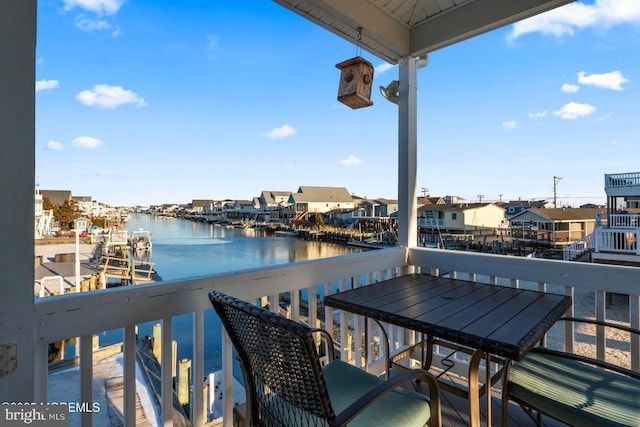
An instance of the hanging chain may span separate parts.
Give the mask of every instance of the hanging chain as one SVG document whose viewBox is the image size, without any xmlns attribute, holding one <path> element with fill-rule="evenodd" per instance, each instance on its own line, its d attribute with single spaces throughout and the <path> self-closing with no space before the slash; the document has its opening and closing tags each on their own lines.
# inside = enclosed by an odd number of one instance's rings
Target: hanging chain
<svg viewBox="0 0 640 427">
<path fill-rule="evenodd" d="M 357 42 L 356 56 L 361 56 L 362 51 L 361 47 L 362 37 L 362 27 L 358 27 L 357 29 L 358 33 Z"/>
</svg>

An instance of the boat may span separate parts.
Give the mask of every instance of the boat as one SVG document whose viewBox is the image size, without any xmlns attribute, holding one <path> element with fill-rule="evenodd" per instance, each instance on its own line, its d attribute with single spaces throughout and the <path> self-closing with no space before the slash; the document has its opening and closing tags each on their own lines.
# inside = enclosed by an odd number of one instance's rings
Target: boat
<svg viewBox="0 0 640 427">
<path fill-rule="evenodd" d="M 150 231 L 140 228 L 132 232 L 129 241 L 132 249 L 134 253 L 147 252 L 151 252 L 152 248 L 151 235 Z"/>
<path fill-rule="evenodd" d="M 381 249 L 390 247 L 390 245 L 384 243 L 378 240 L 373 237 L 370 238 L 362 241 L 362 240 L 349 239 L 347 242 L 347 246 L 364 248 L 371 249 Z"/>
</svg>

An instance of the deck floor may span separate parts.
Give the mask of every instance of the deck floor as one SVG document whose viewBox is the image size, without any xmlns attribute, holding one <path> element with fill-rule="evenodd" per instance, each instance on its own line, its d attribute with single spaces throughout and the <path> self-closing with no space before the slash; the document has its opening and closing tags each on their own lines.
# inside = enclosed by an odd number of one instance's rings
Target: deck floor
<svg viewBox="0 0 640 427">
<path fill-rule="evenodd" d="M 468 400 L 446 391 L 440 390 L 441 401 L 442 421 L 442 427 L 469 427 L 469 409 Z M 529 416 L 517 403 L 509 402 L 507 427 L 535 427 L 536 423 Z M 501 382 L 496 387 L 492 389 L 491 425 L 498 427 L 502 425 L 502 413 Z M 487 422 L 486 409 L 486 397 L 484 396 L 480 399 L 481 419 L 481 425 L 485 427 Z M 553 427 L 557 427 L 564 426 L 564 424 L 547 417 L 542 417 L 542 426 Z M 450 377 L 443 379 L 444 377 L 439 380 L 444 381 L 463 387 L 461 381 Z"/>
</svg>

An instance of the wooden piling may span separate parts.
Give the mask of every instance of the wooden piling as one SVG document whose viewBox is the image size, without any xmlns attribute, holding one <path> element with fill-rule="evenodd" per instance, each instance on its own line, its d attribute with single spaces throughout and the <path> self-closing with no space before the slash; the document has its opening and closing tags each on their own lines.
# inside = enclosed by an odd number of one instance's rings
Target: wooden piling
<svg viewBox="0 0 640 427">
<path fill-rule="evenodd" d="M 161 363 L 162 356 L 161 353 L 161 340 L 162 328 L 160 323 L 153 324 L 153 353 L 156 357 L 159 363 Z"/>
<path fill-rule="evenodd" d="M 188 405 L 190 402 L 190 395 L 191 365 L 191 359 L 183 358 L 178 363 L 178 399 L 181 405 Z"/>
</svg>

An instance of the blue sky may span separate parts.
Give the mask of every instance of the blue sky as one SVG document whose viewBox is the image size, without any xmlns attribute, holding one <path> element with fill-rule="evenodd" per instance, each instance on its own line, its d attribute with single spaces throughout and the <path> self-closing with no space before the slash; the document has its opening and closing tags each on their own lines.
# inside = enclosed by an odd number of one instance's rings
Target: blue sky
<svg viewBox="0 0 640 427">
<path fill-rule="evenodd" d="M 397 108 L 373 90 L 373 107 L 352 110 L 336 101 L 339 73 L 334 65 L 356 55 L 356 47 L 268 0 L 236 1 L 163 0 L 39 0 L 36 81 L 36 175 L 41 189 L 67 190 L 112 205 L 141 205 L 189 202 L 193 199 L 250 199 L 264 190 L 296 191 L 299 186 L 342 186 L 361 197 L 397 198 Z M 418 70 L 418 193 L 427 188 L 430 195 L 457 195 L 472 201 L 490 201 L 553 197 L 554 176 L 559 176 L 557 191 L 560 204 L 605 203 L 604 174 L 640 171 L 640 0 L 600 0 L 580 2 L 431 53 L 429 66 Z M 362 54 L 375 65 L 374 88 L 396 79 L 399 71 L 366 52 Z"/>
</svg>

